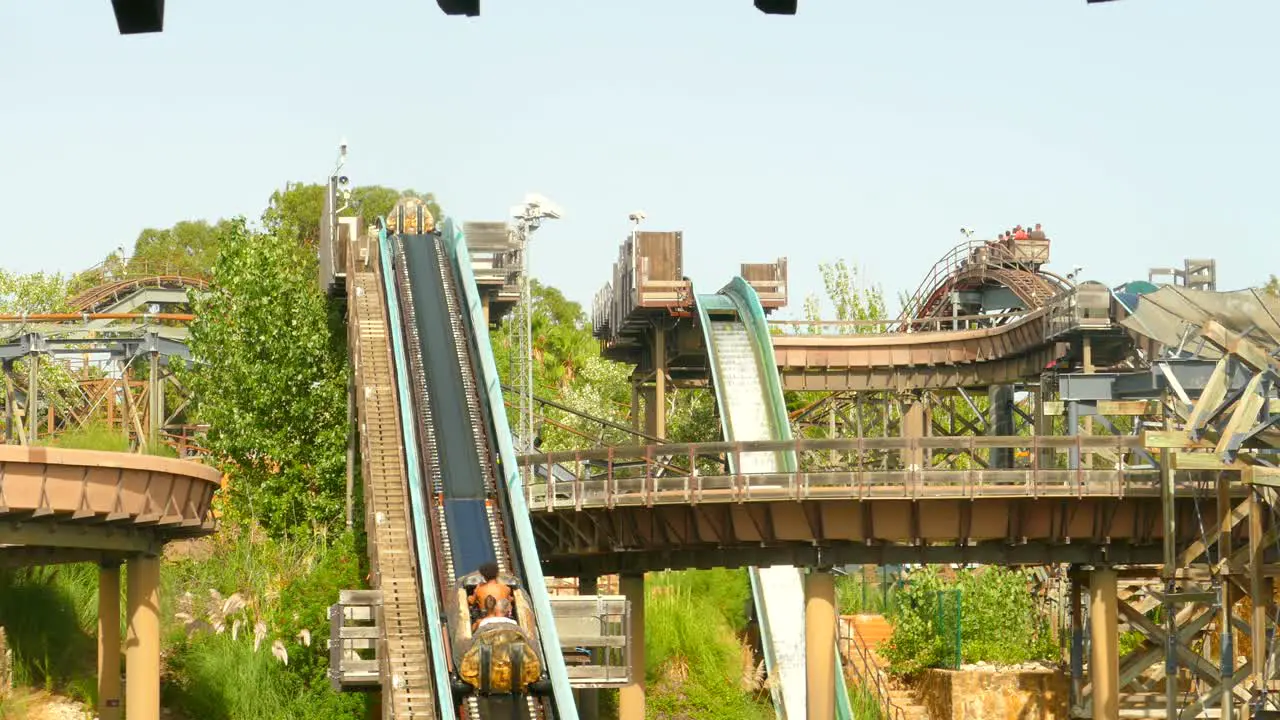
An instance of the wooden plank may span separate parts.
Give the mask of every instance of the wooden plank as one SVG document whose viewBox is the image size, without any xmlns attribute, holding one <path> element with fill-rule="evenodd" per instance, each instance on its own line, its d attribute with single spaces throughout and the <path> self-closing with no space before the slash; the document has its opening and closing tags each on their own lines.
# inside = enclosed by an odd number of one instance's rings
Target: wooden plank
<svg viewBox="0 0 1280 720">
<path fill-rule="evenodd" d="M 1249 466 L 1242 471 L 1242 481 L 1249 484 L 1270 487 L 1280 488 L 1280 468 L 1276 468 L 1260 466 Z"/>
<path fill-rule="evenodd" d="M 1173 456 L 1174 469 L 1183 470 L 1232 470 L 1241 471 L 1251 466 L 1238 459 L 1230 463 L 1224 462 L 1221 456 L 1212 452 L 1175 452 Z"/>
<path fill-rule="evenodd" d="M 1200 449 L 1211 450 L 1216 446 L 1207 440 L 1191 441 L 1188 432 L 1184 430 L 1144 430 L 1141 434 L 1141 445 L 1148 449 Z"/>
</svg>

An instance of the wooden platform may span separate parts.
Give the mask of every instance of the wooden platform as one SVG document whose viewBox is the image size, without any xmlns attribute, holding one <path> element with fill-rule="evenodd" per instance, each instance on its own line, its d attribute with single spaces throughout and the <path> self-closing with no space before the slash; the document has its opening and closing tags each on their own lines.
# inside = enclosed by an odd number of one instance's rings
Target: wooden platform
<svg viewBox="0 0 1280 720">
<path fill-rule="evenodd" d="M 683 232 L 636 231 L 622 243 L 610 282 L 596 294 L 593 304 L 593 334 L 601 341 L 604 357 L 644 367 L 653 363 L 649 352 L 655 327 L 671 334 L 666 345 L 668 353 L 666 367 L 676 382 L 683 372 L 692 378 L 705 376 L 705 356 L 700 333 L 694 322 L 694 287 L 683 268 Z M 769 312 L 785 306 L 788 298 L 787 261 L 783 258 L 771 263 L 743 263 L 738 272 L 757 292 L 764 310 Z M 711 292 L 720 289 L 718 285 L 702 291 Z"/>
</svg>

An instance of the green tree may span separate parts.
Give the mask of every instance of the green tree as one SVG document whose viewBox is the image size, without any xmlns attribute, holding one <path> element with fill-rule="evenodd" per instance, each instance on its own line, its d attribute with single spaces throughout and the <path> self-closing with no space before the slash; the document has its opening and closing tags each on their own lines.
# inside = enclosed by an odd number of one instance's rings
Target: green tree
<svg viewBox="0 0 1280 720">
<path fill-rule="evenodd" d="M 197 400 L 197 415 L 210 425 L 208 444 L 213 456 L 222 460 L 231 473 L 229 499 L 232 512 L 246 519 L 255 519 L 276 536 L 307 528 L 318 531 L 341 519 L 345 488 L 346 360 L 344 346 L 329 327 L 327 302 L 314 282 L 316 257 L 291 237 L 248 232 L 242 219 L 236 219 L 224 231 L 208 294 L 194 301 L 196 319 L 190 328 L 193 363 L 178 372 Z"/>
<path fill-rule="evenodd" d="M 142 230 L 135 241 L 127 271 L 132 273 L 175 274 L 205 276 L 211 271 L 216 260 L 221 237 L 229 229 L 230 221 L 222 220 L 212 224 L 205 220 L 180 221 L 172 227 L 164 230 L 150 228 Z"/>
<path fill-rule="evenodd" d="M 857 266 L 841 259 L 834 262 L 822 262 L 819 267 L 823 283 L 824 295 L 812 294 L 805 299 L 804 311 L 809 333 L 871 334 L 883 332 L 885 328 L 877 323 L 887 320 L 887 310 L 882 289 L 877 285 L 865 282 Z M 855 404 L 843 414 L 848 421 L 861 426 L 866 437 L 883 434 L 884 422 L 880 409 L 888 398 L 882 393 L 862 393 L 863 404 Z M 831 394 L 824 392 L 791 391 L 786 394 L 788 408 L 794 412 L 811 407 Z M 807 466 L 815 468 L 848 463 L 850 459 L 840 453 L 807 453 L 803 460 Z M 830 425 L 811 425 L 795 429 L 797 437 L 831 437 Z M 836 418 L 833 406 L 824 411 L 816 420 Z M 851 324 L 822 326 L 824 320 Z M 834 315 L 825 315 L 824 308 L 829 305 Z M 837 428 L 836 435 L 848 434 L 848 429 L 843 433 Z"/>
<path fill-rule="evenodd" d="M 883 332 L 884 328 L 876 323 L 887 320 L 887 311 L 882 290 L 879 286 L 863 282 L 859 268 L 842 259 L 832 262 L 820 263 L 819 268 L 822 277 L 826 300 L 834 309 L 834 317 L 823 317 L 823 297 L 815 293 L 808 296 L 804 303 L 804 313 L 807 320 L 816 325 L 822 320 L 834 320 L 844 323 L 860 323 L 841 329 L 841 332 L 866 333 Z"/>
<path fill-rule="evenodd" d="M 66 312 L 69 308 L 68 303 L 69 279 L 61 274 L 40 272 L 21 274 L 0 269 L 0 312 L 9 314 Z"/>
<path fill-rule="evenodd" d="M 21 274 L 0 269 L 0 313 L 12 314 L 56 313 L 69 311 L 68 299 L 69 278 L 59 273 L 40 272 Z M 62 364 L 46 361 L 39 363 L 37 380 L 39 387 L 37 411 L 44 411 L 51 401 L 56 407 L 66 407 L 80 391 L 75 379 Z M 14 365 L 15 383 L 24 396 L 28 375 L 28 366 L 25 360 L 17 360 Z M 0 329 L 7 336 L 21 329 L 18 325 Z"/>
<path fill-rule="evenodd" d="M 1273 296 L 1280 297 L 1280 278 L 1275 275 L 1271 275 L 1268 282 L 1264 287 L 1265 291 Z"/>
<path fill-rule="evenodd" d="M 274 191 L 261 218 L 267 231 L 276 234 L 289 234 L 306 247 L 314 248 L 319 239 L 320 223 L 324 208 L 325 184 L 290 182 L 284 188 Z M 360 186 L 352 189 L 349 206 L 341 214 L 345 216 L 361 216 L 368 220 L 388 214 L 400 197 L 415 196 L 427 201 L 428 207 L 437 219 L 442 218 L 442 212 L 433 195 L 410 190 L 400 191 L 382 186 Z"/>
</svg>

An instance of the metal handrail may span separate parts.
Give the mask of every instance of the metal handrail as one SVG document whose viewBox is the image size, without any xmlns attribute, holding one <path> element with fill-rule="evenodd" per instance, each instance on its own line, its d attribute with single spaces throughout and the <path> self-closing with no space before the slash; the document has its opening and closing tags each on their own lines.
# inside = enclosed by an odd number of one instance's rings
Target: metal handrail
<svg viewBox="0 0 1280 720">
<path fill-rule="evenodd" d="M 886 720 L 905 720 L 905 714 L 902 708 L 896 705 L 878 667 L 868 653 L 865 641 L 862 637 L 856 623 L 851 620 L 847 623 L 850 633 L 845 632 L 846 623 L 838 623 L 838 643 L 843 649 L 845 640 L 855 649 L 861 662 L 850 662 L 864 688 L 871 689 L 879 703 Z M 872 680 L 868 688 L 867 676 Z"/>
<path fill-rule="evenodd" d="M 941 280 L 953 274 L 972 260 L 977 260 L 976 269 L 981 270 L 1006 263 L 1020 264 L 1012 248 L 992 240 L 969 240 L 955 246 L 933 265 L 913 294 L 908 298 L 897 321 L 902 332 L 913 326 L 921 308 Z"/>
<path fill-rule="evenodd" d="M 660 456 L 687 457 L 691 460 L 730 453 L 844 450 L 848 451 L 956 449 L 967 450 L 1012 448 L 1017 449 L 1038 449 L 1131 450 L 1145 447 L 1143 436 L 1129 435 L 1099 436 L 1078 435 L 1041 436 L 1015 436 L 955 436 L 832 438 L 812 438 L 735 442 L 675 443 L 656 445 L 634 445 L 522 455 L 517 458 L 519 464 L 568 463 L 590 460 L 615 462 L 624 458 L 633 459 Z"/>
</svg>

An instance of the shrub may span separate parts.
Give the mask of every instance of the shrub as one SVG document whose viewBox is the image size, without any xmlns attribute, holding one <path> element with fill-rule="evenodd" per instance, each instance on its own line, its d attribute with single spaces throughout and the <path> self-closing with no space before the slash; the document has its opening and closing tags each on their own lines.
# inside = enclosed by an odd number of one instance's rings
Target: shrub
<svg viewBox="0 0 1280 720">
<path fill-rule="evenodd" d="M 1057 658 L 1058 650 L 1036 605 L 1025 572 L 995 567 L 961 572 L 954 581 L 946 581 L 932 566 L 912 573 L 902 589 L 894 616 L 894 634 L 882 649 L 895 674 L 912 675 L 926 668 L 948 666 L 953 662 L 955 627 L 954 601 L 958 597 L 960 604 L 959 612 L 961 661 L 967 663 L 985 662 L 1002 665 Z"/>
</svg>

